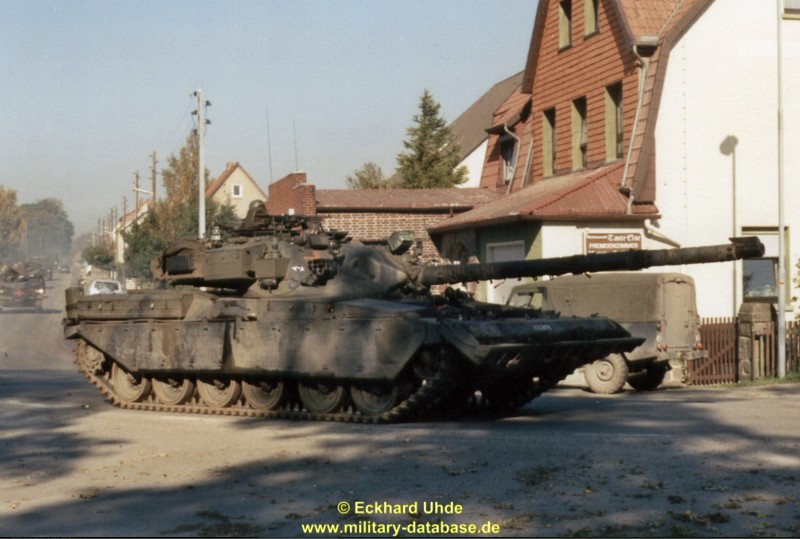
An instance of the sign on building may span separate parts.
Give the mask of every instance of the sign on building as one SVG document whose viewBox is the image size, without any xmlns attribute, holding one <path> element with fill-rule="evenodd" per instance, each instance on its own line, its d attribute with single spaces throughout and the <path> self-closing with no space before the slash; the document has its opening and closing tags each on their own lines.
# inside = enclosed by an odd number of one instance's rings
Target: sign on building
<svg viewBox="0 0 800 539">
<path fill-rule="evenodd" d="M 604 253 L 622 251 L 642 248 L 642 237 L 641 233 L 635 232 L 602 232 L 598 233 L 585 233 L 585 251 L 587 254 L 592 253 Z"/>
</svg>

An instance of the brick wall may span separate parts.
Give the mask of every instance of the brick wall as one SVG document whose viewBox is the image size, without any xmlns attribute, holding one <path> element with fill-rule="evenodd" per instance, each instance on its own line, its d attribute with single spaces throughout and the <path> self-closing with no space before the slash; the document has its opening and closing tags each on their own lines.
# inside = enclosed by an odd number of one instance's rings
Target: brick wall
<svg viewBox="0 0 800 539">
<path fill-rule="evenodd" d="M 290 174 L 269 186 L 269 195 L 267 203 L 268 214 L 279 215 L 286 213 L 290 210 L 294 210 L 294 214 L 311 216 L 316 215 L 315 186 L 306 183 L 306 175 L 303 171 Z"/>
<path fill-rule="evenodd" d="M 386 239 L 392 232 L 402 230 L 411 230 L 414 234 L 415 241 L 423 241 L 423 259 L 427 260 L 441 257 L 426 230 L 427 228 L 440 220 L 447 218 L 447 214 L 435 213 L 406 213 L 350 212 L 348 213 L 322 213 L 318 214 L 323 218 L 323 226 L 329 230 L 333 229 L 348 232 L 355 240 L 370 241 Z"/>
</svg>

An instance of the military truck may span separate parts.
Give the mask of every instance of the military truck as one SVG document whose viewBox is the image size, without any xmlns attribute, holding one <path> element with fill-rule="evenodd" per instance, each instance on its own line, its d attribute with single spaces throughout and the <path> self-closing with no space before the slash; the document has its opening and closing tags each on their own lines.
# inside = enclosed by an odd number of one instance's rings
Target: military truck
<svg viewBox="0 0 800 539">
<path fill-rule="evenodd" d="M 679 273 L 650 273 L 612 272 L 569 276 L 517 286 L 513 290 L 508 302 L 511 306 L 528 306 L 541 311 L 555 311 L 564 316 L 586 317 L 596 315 L 607 317 L 617 321 L 633 335 L 645 338 L 645 342 L 633 351 L 622 354 L 611 354 L 583 367 L 582 371 L 589 387 L 594 393 L 607 394 L 619 392 L 627 381 L 635 390 L 655 390 L 664 380 L 667 372 L 675 367 L 685 373 L 685 362 L 707 357 L 700 335 L 700 321 L 696 306 L 694 281 L 690 276 Z"/>
</svg>

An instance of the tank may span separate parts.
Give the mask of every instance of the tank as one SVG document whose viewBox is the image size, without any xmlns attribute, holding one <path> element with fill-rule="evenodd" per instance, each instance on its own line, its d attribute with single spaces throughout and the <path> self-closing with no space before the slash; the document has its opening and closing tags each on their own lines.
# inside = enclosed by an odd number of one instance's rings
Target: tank
<svg viewBox="0 0 800 539">
<path fill-rule="evenodd" d="M 383 243 L 366 245 L 339 231 L 325 231 L 313 217 L 268 215 L 262 202 L 252 204 L 246 218 L 235 227 L 218 227 L 206 241 L 184 240 L 170 245 L 152 265 L 160 289 L 127 291 L 123 294 L 84 296 L 81 288 L 66 289 L 65 338 L 76 340 L 76 362 L 80 370 L 117 406 L 134 409 L 367 422 L 407 421 L 436 417 L 477 401 L 494 410 L 509 411 L 542 394 L 579 367 L 604 356 L 629 352 L 642 342 L 611 319 L 600 317 L 567 317 L 515 307 L 478 302 L 447 285 L 476 280 L 493 279 L 724 261 L 762 255 L 763 247 L 755 237 L 718 246 L 658 251 L 642 251 L 507 263 L 422 266 L 411 233 L 395 232 Z"/>
</svg>

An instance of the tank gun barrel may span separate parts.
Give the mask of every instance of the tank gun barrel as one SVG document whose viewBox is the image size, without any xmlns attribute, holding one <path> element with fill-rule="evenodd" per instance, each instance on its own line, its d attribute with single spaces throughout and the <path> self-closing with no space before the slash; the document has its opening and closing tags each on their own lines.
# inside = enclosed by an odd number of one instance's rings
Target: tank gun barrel
<svg viewBox="0 0 800 539">
<path fill-rule="evenodd" d="M 633 250 L 609 253 L 596 253 L 544 259 L 476 264 L 428 266 L 422 268 L 411 278 L 425 286 L 497 279 L 564 275 L 569 273 L 578 274 L 589 272 L 637 270 L 658 266 L 671 266 L 729 261 L 745 258 L 756 258 L 764 255 L 764 246 L 756 236 L 730 238 L 731 243 L 719 245 L 655 250 Z"/>
</svg>

